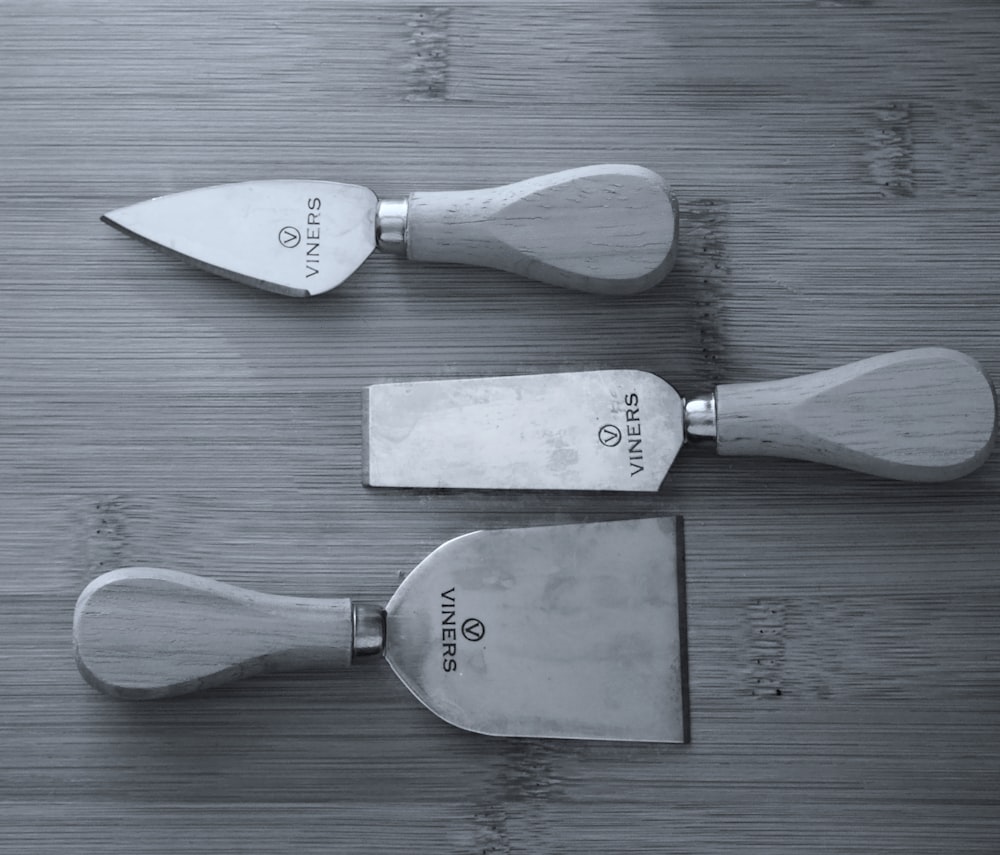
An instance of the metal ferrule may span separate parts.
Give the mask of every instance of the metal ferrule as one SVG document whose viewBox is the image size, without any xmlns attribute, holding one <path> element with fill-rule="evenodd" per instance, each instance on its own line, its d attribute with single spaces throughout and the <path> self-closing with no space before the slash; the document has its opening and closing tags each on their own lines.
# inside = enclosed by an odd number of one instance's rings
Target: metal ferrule
<svg viewBox="0 0 1000 855">
<path fill-rule="evenodd" d="M 385 620 L 384 611 L 377 606 L 366 604 L 353 604 L 352 609 L 353 632 L 352 659 L 378 655 L 383 652 L 385 644 Z"/>
<path fill-rule="evenodd" d="M 406 256 L 406 236 L 408 209 L 408 203 L 405 198 L 398 200 L 378 200 L 375 217 L 376 244 L 379 249 L 386 252 Z"/>
<path fill-rule="evenodd" d="M 715 439 L 717 435 L 715 394 L 710 394 L 687 399 L 684 403 L 684 412 L 685 432 L 686 436 L 692 439 Z"/>
</svg>

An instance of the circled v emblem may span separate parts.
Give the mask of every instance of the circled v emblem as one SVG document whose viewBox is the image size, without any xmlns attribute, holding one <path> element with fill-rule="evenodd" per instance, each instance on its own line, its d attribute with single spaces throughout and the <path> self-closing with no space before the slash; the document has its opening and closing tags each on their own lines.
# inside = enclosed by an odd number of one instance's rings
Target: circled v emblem
<svg viewBox="0 0 1000 855">
<path fill-rule="evenodd" d="M 477 618 L 468 618 L 462 623 L 461 628 L 462 635 L 468 640 L 474 642 L 479 641 L 485 636 L 485 627 L 482 621 Z"/>
<path fill-rule="evenodd" d="M 605 424 L 599 428 L 599 439 L 602 444 L 607 447 L 615 447 L 621 442 L 622 438 L 621 430 L 616 426 L 612 424 Z"/>
<path fill-rule="evenodd" d="M 301 234 L 297 228 L 291 226 L 287 226 L 282 228 L 279 232 L 278 238 L 281 245 L 286 248 L 295 248 L 301 241 Z"/>
</svg>

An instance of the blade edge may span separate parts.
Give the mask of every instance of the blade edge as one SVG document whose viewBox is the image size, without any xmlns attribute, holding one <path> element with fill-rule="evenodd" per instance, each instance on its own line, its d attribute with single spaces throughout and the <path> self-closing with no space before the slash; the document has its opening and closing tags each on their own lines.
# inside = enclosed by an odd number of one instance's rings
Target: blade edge
<svg viewBox="0 0 1000 855">
<path fill-rule="evenodd" d="M 653 716 L 643 713 L 616 720 L 596 720 L 585 716 L 573 719 L 572 708 L 557 712 L 557 718 L 531 721 L 532 713 L 526 709 L 521 717 L 514 715 L 508 728 L 495 726 L 508 723 L 490 715 L 484 723 L 480 707 L 465 708 L 459 700 L 463 692 L 435 696 L 431 685 L 423 685 L 424 676 L 416 669 L 408 647 L 399 647 L 400 662 L 396 662 L 392 642 L 387 647 L 385 657 L 395 674 L 421 704 L 448 724 L 468 731 L 494 737 L 539 738 L 682 744 L 690 742 L 690 708 L 688 675 L 686 579 L 684 564 L 683 518 L 677 515 L 576 524 L 476 531 L 454 538 L 438 547 L 404 580 L 386 608 L 389 621 L 403 619 L 416 606 L 430 605 L 422 596 L 443 585 L 458 584 L 465 570 L 458 567 L 475 558 L 476 539 L 498 537 L 494 544 L 511 544 L 507 537 L 536 532 L 544 541 L 559 536 L 559 529 L 575 539 L 577 532 L 605 537 L 598 529 L 608 525 L 613 542 L 638 531 L 647 532 L 652 524 L 660 533 L 643 537 L 647 552 L 661 538 L 668 547 L 662 554 L 664 569 L 673 574 L 664 591 L 676 586 L 676 614 L 664 612 L 665 635 L 653 629 L 653 635 L 661 637 L 665 647 L 656 649 L 663 657 L 663 669 L 658 672 L 668 681 L 657 707 L 647 707 L 645 694 L 639 709 L 660 710 Z M 627 585 L 633 595 L 639 590 L 648 568 Z M 586 576 L 592 576 L 593 569 L 606 566 L 599 561 L 587 563 Z M 503 565 L 488 563 L 490 579 Z M 472 590 L 460 585 L 457 592 L 460 597 Z M 555 568 L 561 566 L 565 570 L 566 560 L 557 557 Z M 543 573 L 542 582 L 557 578 Z M 396 643 L 403 644 L 410 636 L 405 634 Z M 435 662 L 437 653 L 426 652 Z M 513 554 L 525 557 L 518 547 Z"/>
<path fill-rule="evenodd" d="M 551 490 L 577 490 L 634 493 L 659 491 L 683 443 L 683 403 L 673 388 L 658 376 L 643 370 L 606 370 L 382 383 L 367 387 L 362 430 L 364 483 L 370 487 L 546 491 Z M 631 453 L 639 428 L 639 406 L 628 402 L 642 400 L 642 449 L 636 456 Z M 617 439 L 607 442 L 598 438 L 606 427 L 614 431 Z"/>
<path fill-rule="evenodd" d="M 225 279 L 280 295 L 300 298 L 314 296 L 310 291 L 291 287 L 248 276 L 228 269 L 210 264 L 198 258 L 168 247 L 114 220 L 113 211 L 101 216 L 100 220 L 125 235 L 167 256 L 180 260 L 188 265 Z"/>
</svg>

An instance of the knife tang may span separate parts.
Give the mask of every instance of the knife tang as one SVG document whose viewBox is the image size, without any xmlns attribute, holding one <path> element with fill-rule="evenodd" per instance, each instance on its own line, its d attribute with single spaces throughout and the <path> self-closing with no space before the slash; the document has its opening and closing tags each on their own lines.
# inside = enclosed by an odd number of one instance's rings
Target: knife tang
<svg viewBox="0 0 1000 855">
<path fill-rule="evenodd" d="M 539 281 L 571 289 L 611 295 L 632 294 L 654 286 L 667 275 L 675 259 L 678 227 L 677 204 L 672 192 L 660 174 L 635 165 L 600 165 L 562 171 L 498 187 L 468 191 L 420 192 L 411 194 L 404 206 L 394 202 L 382 210 L 379 247 L 396 253 L 404 243 L 406 255 L 415 261 L 456 263 L 496 268 Z"/>
<path fill-rule="evenodd" d="M 378 199 L 375 216 L 375 240 L 376 246 L 379 250 L 392 254 L 405 256 L 407 251 L 406 244 L 406 230 L 409 210 L 408 199 Z"/>
<path fill-rule="evenodd" d="M 899 351 L 865 359 L 829 370 L 776 381 L 719 385 L 715 391 L 715 424 L 718 454 L 779 456 L 829 464 L 888 478 L 915 481 L 941 481 L 961 477 L 979 467 L 990 453 L 996 435 L 996 401 L 993 385 L 975 360 L 957 351 L 933 347 Z"/>
</svg>

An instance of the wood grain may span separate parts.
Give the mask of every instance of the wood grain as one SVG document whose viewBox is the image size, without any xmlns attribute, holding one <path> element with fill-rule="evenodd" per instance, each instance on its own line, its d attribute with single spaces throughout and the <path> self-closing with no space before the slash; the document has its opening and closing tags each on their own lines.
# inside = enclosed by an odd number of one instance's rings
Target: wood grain
<svg viewBox="0 0 1000 855">
<path fill-rule="evenodd" d="M 376 381 L 633 367 L 665 376 L 686 396 L 720 383 L 779 379 L 906 347 L 943 346 L 966 352 L 999 377 L 1000 9 L 994 2 L 738 2 L 397 4 L 209 0 L 201 4 L 8 0 L 0 33 L 0 251 L 0 849 L 13 853 L 523 852 L 858 853 L 996 853 L 1000 830 L 1000 468 L 994 455 L 970 477 L 942 484 L 897 484 L 812 463 L 723 458 L 695 445 L 680 455 L 662 494 L 626 496 L 367 490 L 360 485 L 360 389 Z M 327 596 L 341 592 L 384 604 L 408 569 L 440 542 L 474 528 L 673 513 L 685 515 L 692 743 L 654 748 L 487 739 L 457 732 L 418 707 L 387 668 L 252 680 L 207 695 L 135 708 L 98 695 L 78 677 L 70 644 L 74 600 L 102 570 L 137 564 L 174 567 L 277 594 Z M 390 199 L 418 190 L 498 186 L 525 176 L 609 161 L 641 164 L 665 176 L 677 193 L 681 225 L 676 266 L 665 285 L 622 300 L 541 287 L 500 271 L 472 271 L 375 256 L 330 296 L 304 302 L 255 291 L 155 254 L 98 222 L 100 214 L 137 199 L 220 182 L 303 175 L 361 184 Z"/>
<path fill-rule="evenodd" d="M 766 455 L 813 461 L 889 478 L 917 481 L 944 481 L 968 475 L 984 463 L 992 451 L 997 428 L 997 404 L 992 383 L 975 361 L 958 351 L 942 348 L 916 348 L 877 356 L 803 376 L 760 383 L 721 384 L 715 391 L 718 450 L 721 455 Z"/>
<path fill-rule="evenodd" d="M 409 195 L 406 234 L 406 255 L 417 260 L 458 263 L 492 267 L 562 287 L 614 296 L 637 294 L 662 282 L 676 259 L 678 225 L 677 202 L 664 178 L 645 168 L 632 165 L 608 164 L 574 168 L 493 188 L 469 191 L 420 192 Z"/>
<path fill-rule="evenodd" d="M 223 583 L 206 577 L 158 568 L 129 567 L 108 571 L 92 581 L 81 593 L 74 612 L 73 641 L 75 656 L 83 677 L 94 687 L 114 697 L 138 700 L 157 699 L 205 690 L 251 676 L 282 671 L 329 671 L 350 666 L 354 650 L 353 611 L 350 599 L 307 598 L 271 595 Z"/>
</svg>

